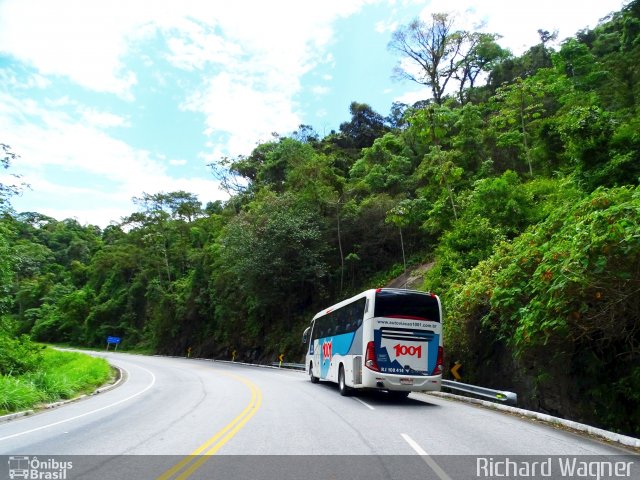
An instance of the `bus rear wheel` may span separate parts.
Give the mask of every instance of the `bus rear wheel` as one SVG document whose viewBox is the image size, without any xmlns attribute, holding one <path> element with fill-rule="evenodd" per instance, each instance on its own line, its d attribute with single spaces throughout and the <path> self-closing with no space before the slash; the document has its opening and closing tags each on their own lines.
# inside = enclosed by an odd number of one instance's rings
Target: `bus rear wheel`
<svg viewBox="0 0 640 480">
<path fill-rule="evenodd" d="M 314 376 L 313 373 L 313 363 L 310 363 L 309 367 L 310 381 L 315 384 L 319 382 L 319 378 Z"/>
<path fill-rule="evenodd" d="M 349 395 L 349 388 L 346 384 L 345 377 L 344 367 L 340 364 L 338 379 L 338 383 L 340 395 L 345 396 Z"/>
</svg>

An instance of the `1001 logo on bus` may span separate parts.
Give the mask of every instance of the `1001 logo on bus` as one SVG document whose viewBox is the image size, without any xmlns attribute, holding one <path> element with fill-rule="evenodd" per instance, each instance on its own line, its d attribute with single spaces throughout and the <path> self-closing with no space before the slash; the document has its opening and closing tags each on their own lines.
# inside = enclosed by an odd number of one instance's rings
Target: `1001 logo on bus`
<svg viewBox="0 0 640 480">
<path fill-rule="evenodd" d="M 331 359 L 332 355 L 332 341 L 327 342 L 323 343 L 322 348 L 322 353 L 323 361 L 326 359 Z"/>
<path fill-rule="evenodd" d="M 417 356 L 417 358 L 421 358 L 422 352 L 422 346 L 409 346 L 397 344 L 393 347 L 395 351 L 395 356 L 397 357 L 409 355 L 408 356 Z"/>
</svg>

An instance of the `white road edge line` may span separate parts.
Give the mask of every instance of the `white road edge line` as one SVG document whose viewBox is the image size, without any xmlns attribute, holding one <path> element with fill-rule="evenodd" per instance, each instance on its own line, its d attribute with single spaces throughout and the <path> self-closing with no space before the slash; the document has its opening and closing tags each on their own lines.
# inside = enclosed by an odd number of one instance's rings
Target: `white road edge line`
<svg viewBox="0 0 640 480">
<path fill-rule="evenodd" d="M 437 463 L 427 453 L 419 444 L 412 439 L 409 435 L 402 433 L 401 435 L 402 437 L 425 462 L 436 474 L 441 480 L 452 480 Z"/>
<path fill-rule="evenodd" d="M 355 400 L 362 404 L 368 408 L 372 410 L 375 410 L 375 408 L 362 400 L 356 397 L 351 397 Z"/>
<path fill-rule="evenodd" d="M 150 384 L 142 390 L 128 397 L 98 409 L 90 411 L 80 415 L 42 426 L 0 438 L 0 442 L 6 440 L 24 435 L 62 424 L 99 412 L 123 403 L 136 397 L 144 393 L 154 386 L 156 379 L 155 375 L 150 371 L 143 367 L 137 367 L 145 371 L 151 376 L 152 380 Z M 126 372 L 126 369 L 122 369 Z"/>
</svg>

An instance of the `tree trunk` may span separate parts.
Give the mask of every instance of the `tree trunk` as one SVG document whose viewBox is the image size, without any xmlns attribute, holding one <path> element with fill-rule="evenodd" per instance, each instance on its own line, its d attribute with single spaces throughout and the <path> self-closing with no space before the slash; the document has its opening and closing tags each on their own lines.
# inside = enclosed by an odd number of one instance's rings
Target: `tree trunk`
<svg viewBox="0 0 640 480">
<path fill-rule="evenodd" d="M 344 267 L 344 257 L 342 245 L 341 240 L 341 235 L 340 212 L 340 198 L 337 205 L 337 230 L 338 242 L 341 264 L 340 288 L 340 294 L 342 294 L 343 289 Z"/>
<path fill-rule="evenodd" d="M 407 270 L 405 253 L 404 246 L 402 231 L 402 227 L 399 227 L 401 246 L 403 261 L 404 268 L 405 284 L 404 286 L 406 286 L 406 276 Z"/>
<path fill-rule="evenodd" d="M 524 92 L 525 91 L 521 90 L 521 128 L 523 136 L 523 142 L 525 153 L 525 157 L 528 163 L 530 176 L 533 178 L 532 164 L 531 163 L 529 152 L 527 137 L 525 126 L 524 112 L 525 108 L 524 101 Z"/>
</svg>

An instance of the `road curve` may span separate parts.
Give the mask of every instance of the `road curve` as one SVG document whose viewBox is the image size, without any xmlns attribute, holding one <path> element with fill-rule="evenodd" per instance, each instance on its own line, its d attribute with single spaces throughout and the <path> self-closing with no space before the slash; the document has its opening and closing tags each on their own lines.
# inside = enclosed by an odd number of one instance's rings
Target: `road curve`
<svg viewBox="0 0 640 480">
<path fill-rule="evenodd" d="M 335 465 L 337 456 L 354 455 L 371 465 L 372 456 L 393 463 L 395 458 L 404 458 L 402 465 L 419 465 L 435 479 L 464 478 L 446 459 L 452 455 L 483 456 L 606 456 L 626 454 L 630 452 L 586 437 L 476 406 L 420 394 L 413 394 L 404 402 L 392 402 L 382 393 L 366 393 L 341 398 L 334 384 L 312 384 L 303 373 L 200 360 L 132 355 L 119 353 L 96 353 L 126 371 L 126 380 L 118 388 L 59 408 L 0 424 L 0 455 L 57 456 L 75 455 L 114 456 L 164 456 L 151 477 L 141 474 L 140 478 L 212 478 L 200 469 L 209 455 L 259 455 L 272 456 L 293 455 L 330 458 Z M 395 478 L 402 468 L 394 465 L 383 468 L 380 478 Z M 397 478 L 412 478 L 409 471 Z M 326 470 L 321 469 L 318 478 L 325 478 Z M 218 463 L 219 472 L 226 471 L 223 464 Z M 353 468 L 355 461 L 344 462 Z M 409 455 L 420 462 L 408 461 Z M 115 476 L 118 469 L 109 468 Z"/>
</svg>

